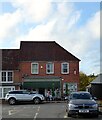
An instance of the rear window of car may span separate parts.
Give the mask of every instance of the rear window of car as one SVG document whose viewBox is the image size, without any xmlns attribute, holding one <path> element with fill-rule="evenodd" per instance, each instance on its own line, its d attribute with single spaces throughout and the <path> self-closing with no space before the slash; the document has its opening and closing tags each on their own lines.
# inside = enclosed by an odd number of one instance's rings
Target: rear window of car
<svg viewBox="0 0 102 120">
<path fill-rule="evenodd" d="M 72 99 L 91 99 L 92 98 L 90 94 L 88 93 L 75 93 L 73 94 L 72 95 Z"/>
</svg>

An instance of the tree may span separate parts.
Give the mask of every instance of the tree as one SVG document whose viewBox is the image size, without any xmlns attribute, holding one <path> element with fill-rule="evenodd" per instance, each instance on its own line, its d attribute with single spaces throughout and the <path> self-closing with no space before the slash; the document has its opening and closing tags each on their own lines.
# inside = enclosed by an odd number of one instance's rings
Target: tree
<svg viewBox="0 0 102 120">
<path fill-rule="evenodd" d="M 79 80 L 80 82 L 79 83 L 79 87 L 81 91 L 82 91 L 86 90 L 86 85 L 87 87 L 90 83 L 88 76 L 84 73 L 82 72 L 80 72 Z"/>
<path fill-rule="evenodd" d="M 86 88 L 90 83 L 91 82 L 98 76 L 96 75 L 97 76 L 93 75 L 95 74 L 87 76 L 85 73 L 81 72 L 80 71 L 79 80 L 80 81 L 79 84 L 80 89 L 78 90 L 83 90 L 81 91 L 86 90 Z"/>
<path fill-rule="evenodd" d="M 91 74 L 88 76 L 89 80 L 89 82 L 91 82 L 99 75 L 95 75 L 93 74 L 95 73 Z"/>
</svg>

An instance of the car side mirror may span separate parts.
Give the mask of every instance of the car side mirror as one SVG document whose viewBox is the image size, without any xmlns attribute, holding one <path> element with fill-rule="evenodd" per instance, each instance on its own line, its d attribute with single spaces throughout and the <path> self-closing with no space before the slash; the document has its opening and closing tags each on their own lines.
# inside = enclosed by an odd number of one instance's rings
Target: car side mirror
<svg viewBox="0 0 102 120">
<path fill-rule="evenodd" d="M 94 100 L 98 100 L 97 97 L 93 97 Z"/>
</svg>

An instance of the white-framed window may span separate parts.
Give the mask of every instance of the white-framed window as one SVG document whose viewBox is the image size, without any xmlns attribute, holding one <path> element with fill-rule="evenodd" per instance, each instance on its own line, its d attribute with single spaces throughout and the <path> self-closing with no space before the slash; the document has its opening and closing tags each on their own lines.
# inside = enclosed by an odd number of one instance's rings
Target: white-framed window
<svg viewBox="0 0 102 120">
<path fill-rule="evenodd" d="M 37 63 L 31 63 L 31 73 L 34 74 L 38 74 L 39 72 L 39 64 Z"/>
<path fill-rule="evenodd" d="M 7 80 L 7 72 L 3 71 L 2 72 L 2 82 L 6 82 Z"/>
<path fill-rule="evenodd" d="M 61 73 L 64 74 L 68 74 L 69 72 L 69 63 L 68 62 L 65 62 L 61 63 Z"/>
<path fill-rule="evenodd" d="M 6 95 L 8 91 L 13 90 L 15 90 L 15 86 L 0 86 L 0 99 L 1 99 L 5 98 L 5 94 Z"/>
<path fill-rule="evenodd" d="M 49 74 L 53 74 L 54 72 L 54 63 L 50 62 L 49 61 L 46 65 L 46 73 Z"/>
<path fill-rule="evenodd" d="M 5 83 L 12 83 L 13 81 L 13 71 L 1 71 L 0 74 L 1 81 L 0 82 Z"/>
</svg>

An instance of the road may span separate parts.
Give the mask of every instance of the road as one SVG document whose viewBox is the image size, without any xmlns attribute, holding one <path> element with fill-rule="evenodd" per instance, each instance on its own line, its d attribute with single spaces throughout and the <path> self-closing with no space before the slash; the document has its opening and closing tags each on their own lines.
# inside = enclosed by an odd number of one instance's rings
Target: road
<svg viewBox="0 0 102 120">
<path fill-rule="evenodd" d="M 46 118 L 51 118 L 61 120 L 59 119 L 64 120 L 65 120 L 66 117 L 67 119 L 68 120 L 68 119 L 71 120 L 69 119 L 73 120 L 77 119 L 78 120 L 87 120 L 85 119 L 90 120 L 88 119 L 93 120 L 93 119 L 96 120 L 102 120 L 102 116 L 98 116 L 100 117 L 96 119 L 97 118 L 68 118 L 66 114 L 66 103 L 47 103 L 35 105 L 31 103 L 29 104 L 24 104 L 12 105 L 4 104 L 2 108 L 2 117 L 3 119 L 1 120 L 6 120 L 5 118 L 9 118 L 7 120 L 9 119 L 10 120 L 15 120 L 17 119 L 15 118 L 20 118 L 16 120 L 22 120 L 22 119 L 27 120 L 37 120 L 38 118 L 41 119 L 39 118 L 44 118 L 44 120 L 48 119 Z"/>
</svg>

